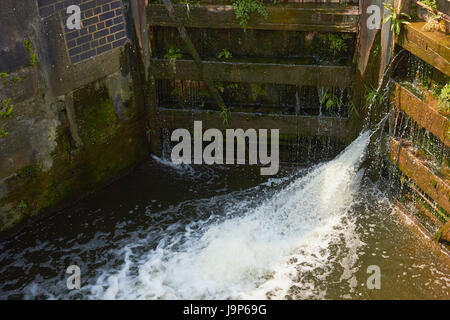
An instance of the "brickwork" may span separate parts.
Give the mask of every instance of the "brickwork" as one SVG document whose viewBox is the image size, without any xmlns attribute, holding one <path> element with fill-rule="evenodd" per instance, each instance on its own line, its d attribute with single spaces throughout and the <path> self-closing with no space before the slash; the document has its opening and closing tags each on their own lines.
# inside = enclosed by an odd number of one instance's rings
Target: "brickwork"
<svg viewBox="0 0 450 320">
<path fill-rule="evenodd" d="M 118 0 L 37 0 L 40 14 L 43 19 L 54 14 L 60 14 L 64 27 L 65 39 L 68 52 L 71 62 L 74 64 L 124 45 L 128 41 L 126 29 L 122 2 Z M 81 10 L 81 30 L 69 30 L 65 24 L 69 16 L 66 11 L 70 5 L 78 5 Z"/>
</svg>

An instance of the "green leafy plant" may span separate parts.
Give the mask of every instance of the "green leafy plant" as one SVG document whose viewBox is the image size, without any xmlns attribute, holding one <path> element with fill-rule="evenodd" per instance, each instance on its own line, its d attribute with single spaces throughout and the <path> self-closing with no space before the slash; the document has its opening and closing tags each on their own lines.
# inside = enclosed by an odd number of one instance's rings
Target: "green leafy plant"
<svg viewBox="0 0 450 320">
<path fill-rule="evenodd" d="M 376 110 L 379 110 L 385 101 L 385 97 L 383 93 L 379 92 L 375 89 L 374 88 L 366 87 L 365 103 L 364 108 L 366 108 L 370 106 Z"/>
<path fill-rule="evenodd" d="M 366 90 L 365 103 L 363 107 L 365 109 L 370 107 L 375 110 L 380 110 L 386 100 L 386 96 L 382 93 L 384 92 L 379 92 L 376 88 L 366 87 Z"/>
<path fill-rule="evenodd" d="M 217 56 L 218 59 L 227 60 L 227 59 L 231 59 L 232 57 L 232 53 L 227 49 L 223 49 L 222 52 L 221 50 Z"/>
<path fill-rule="evenodd" d="M 205 102 L 206 104 L 207 99 L 209 99 L 211 95 L 210 94 L 208 91 L 200 91 L 199 94 L 200 103 L 199 107 L 203 109 L 205 106 Z"/>
<path fill-rule="evenodd" d="M 240 86 L 236 83 L 229 83 L 231 84 L 227 84 L 226 88 L 229 89 L 236 89 Z"/>
<path fill-rule="evenodd" d="M 4 72 L 0 72 L 0 79 L 2 79 L 10 76 L 8 75 L 10 74 L 8 74 Z"/>
<path fill-rule="evenodd" d="M 11 116 L 12 113 L 14 108 L 13 104 L 11 102 L 11 98 L 8 99 L 3 101 L 2 102 L 0 106 L 0 118 L 4 118 L 3 119 L 8 117 Z M 0 138 L 2 138 L 8 135 L 9 133 L 6 131 L 2 129 L 0 129 Z"/>
<path fill-rule="evenodd" d="M 183 55 L 180 49 L 174 48 L 175 47 L 170 47 L 168 51 L 164 56 L 165 60 L 166 59 L 174 60 L 179 59 L 183 57 Z"/>
<path fill-rule="evenodd" d="M 351 36 L 347 34 L 339 35 L 340 34 L 329 33 L 328 36 L 329 43 L 329 47 L 330 51 L 335 52 L 344 52 L 348 50 L 348 47 L 345 41 L 346 40 L 351 38 Z"/>
<path fill-rule="evenodd" d="M 176 87 L 172 89 L 170 93 L 171 95 L 172 96 L 178 99 L 181 99 L 182 97 L 182 92 L 180 88 Z"/>
<path fill-rule="evenodd" d="M 434 31 L 441 31 L 445 32 L 445 24 L 443 24 L 442 15 L 440 14 L 430 14 L 426 19 L 426 24 L 420 29 L 427 32 Z"/>
<path fill-rule="evenodd" d="M 437 5 L 436 0 L 425 0 L 423 1 L 419 1 L 422 3 L 428 6 L 434 10 L 435 12 L 437 9 Z"/>
<path fill-rule="evenodd" d="M 221 93 L 224 93 L 225 89 L 225 87 L 222 82 L 216 82 L 215 85 L 216 89 Z"/>
<path fill-rule="evenodd" d="M 9 99 L 2 101 L 2 103 L 0 107 L 0 117 L 5 118 L 9 117 L 12 113 L 14 108 L 13 104 L 11 102 L 12 99 L 10 97 Z"/>
<path fill-rule="evenodd" d="M 431 88 L 431 94 L 436 97 L 438 97 L 440 94 L 443 87 L 443 85 L 437 83 L 433 83 L 432 87 Z"/>
<path fill-rule="evenodd" d="M 232 0 L 232 6 L 235 12 L 236 19 L 237 19 L 242 27 L 246 30 L 247 25 L 250 18 L 250 14 L 257 12 L 266 19 L 268 18 L 268 13 L 267 9 L 265 5 L 262 1 L 258 0 Z"/>
<path fill-rule="evenodd" d="M 188 18 L 190 18 L 190 13 L 191 7 L 197 6 L 199 5 L 199 1 L 187 0 L 181 0 L 179 3 L 186 6 L 186 9 Z"/>
<path fill-rule="evenodd" d="M 231 117 L 231 113 L 229 109 L 225 107 L 221 111 L 222 121 L 223 119 L 223 124 L 227 126 L 229 124 L 229 120 Z"/>
<path fill-rule="evenodd" d="M 17 210 L 18 209 L 22 211 L 24 211 L 28 209 L 28 206 L 26 202 L 22 200 L 22 201 L 19 202 L 17 206 Z"/>
<path fill-rule="evenodd" d="M 450 112 L 450 83 L 447 83 L 442 89 L 438 97 L 438 106 L 440 110 L 446 112 Z"/>
<path fill-rule="evenodd" d="M 378 43 L 376 43 L 373 48 L 372 53 L 372 55 L 373 57 L 377 57 L 379 54 L 381 49 L 381 45 Z"/>
<path fill-rule="evenodd" d="M 33 45 L 31 41 L 32 40 L 24 40 L 24 45 L 26 49 L 30 54 L 30 66 L 33 66 L 37 64 L 38 63 L 37 56 L 34 50 Z"/>
<path fill-rule="evenodd" d="M 319 38 L 323 41 L 328 48 L 329 52 L 335 55 L 338 53 L 342 52 L 346 52 L 348 50 L 348 46 L 346 41 L 345 40 L 351 39 L 352 36 L 348 34 L 331 33 L 328 33 L 324 34 L 319 34 Z"/>
<path fill-rule="evenodd" d="M 327 111 L 333 108 L 338 107 L 342 104 L 341 103 L 340 99 L 331 92 L 327 92 L 322 98 L 320 102 L 322 104 L 320 105 L 325 105 Z"/>
<path fill-rule="evenodd" d="M 397 13 L 396 11 L 391 4 L 387 3 L 383 3 L 384 7 L 385 8 L 390 11 L 390 12 L 387 17 L 383 19 L 383 24 L 384 24 L 390 20 L 392 21 L 391 29 L 395 35 L 400 35 L 402 25 L 406 24 L 410 24 L 411 23 L 405 20 L 407 19 L 411 19 L 411 18 L 408 14 L 404 13 Z"/>
</svg>

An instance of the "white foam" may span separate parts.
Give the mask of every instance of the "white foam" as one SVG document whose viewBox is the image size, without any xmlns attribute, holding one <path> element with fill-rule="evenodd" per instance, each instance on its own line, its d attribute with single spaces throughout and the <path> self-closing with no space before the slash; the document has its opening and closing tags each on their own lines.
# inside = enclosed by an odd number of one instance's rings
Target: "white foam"
<svg viewBox="0 0 450 320">
<path fill-rule="evenodd" d="M 239 214 L 229 214 L 225 221 L 213 223 L 202 221 L 191 224 L 196 228 L 187 228 L 185 233 L 163 239 L 156 249 L 137 257 L 132 254 L 135 244 L 131 244 L 123 249 L 124 263 L 119 272 L 107 272 L 97 279 L 97 285 L 90 287 L 90 298 L 125 299 L 185 299 L 266 298 L 269 291 L 272 296 L 283 298 L 303 262 L 305 268 L 314 263 L 324 263 L 330 253 L 326 250 L 336 233 L 335 229 L 342 221 L 352 204 L 359 187 L 362 175 L 359 166 L 364 157 L 371 133 L 365 132 L 334 160 L 318 166 L 305 176 L 294 181 L 255 208 L 248 208 L 244 202 L 235 203 L 230 210 Z M 354 286 L 351 275 L 356 253 L 352 251 L 349 256 L 349 260 L 341 262 L 346 272 L 344 276 Z M 313 284 L 303 286 L 304 295 L 313 294 L 317 297 L 326 293 L 316 291 Z M 298 261 L 294 264 L 288 262 L 294 257 Z M 348 240 L 358 243 L 358 239 L 353 239 L 349 236 Z"/>
</svg>

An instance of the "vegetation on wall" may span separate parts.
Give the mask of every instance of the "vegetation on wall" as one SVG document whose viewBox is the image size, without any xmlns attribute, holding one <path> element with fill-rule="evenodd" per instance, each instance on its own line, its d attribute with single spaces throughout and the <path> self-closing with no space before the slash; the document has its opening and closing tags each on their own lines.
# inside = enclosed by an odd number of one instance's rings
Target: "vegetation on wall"
<svg viewBox="0 0 450 320">
<path fill-rule="evenodd" d="M 322 98 L 320 102 L 321 104 L 325 106 L 327 110 L 330 110 L 332 108 L 338 107 L 341 103 L 339 99 L 334 93 L 335 92 L 327 92 Z"/>
<path fill-rule="evenodd" d="M 351 39 L 351 35 L 347 34 L 338 34 L 330 33 L 326 36 L 328 36 L 329 46 L 329 50 L 334 53 L 341 52 L 345 52 L 349 49 L 345 41 L 346 40 Z"/>
<path fill-rule="evenodd" d="M 0 119 L 4 119 L 8 118 L 13 114 L 14 106 L 12 102 L 12 98 L 8 98 L 0 101 Z M 38 61 L 36 52 L 34 50 L 31 40 L 26 39 L 24 42 L 25 49 L 30 53 L 30 59 L 29 66 L 32 67 L 39 63 Z M 22 78 L 18 77 L 11 77 L 8 73 L 4 72 L 0 72 L 0 80 L 9 81 L 10 83 L 14 83 L 18 81 L 22 81 Z M 5 130 L 0 128 L 0 139 L 6 136 L 10 133 Z"/>
<path fill-rule="evenodd" d="M 380 43 L 377 42 L 374 46 L 372 51 L 371 53 L 373 57 L 378 57 L 379 54 L 381 50 L 381 46 Z"/>
<path fill-rule="evenodd" d="M 27 51 L 29 52 L 30 56 L 30 66 L 33 66 L 37 64 L 38 63 L 37 56 L 36 52 L 34 50 L 33 45 L 31 41 L 32 40 L 25 40 L 24 43 L 24 45 Z"/>
<path fill-rule="evenodd" d="M 447 83 L 441 90 L 439 95 L 438 98 L 438 106 L 440 109 L 441 110 L 445 112 L 450 112 L 450 83 Z"/>
<path fill-rule="evenodd" d="M 387 3 L 383 3 L 385 9 L 386 8 L 389 12 L 388 16 L 387 17 L 383 19 L 383 24 L 387 23 L 390 19 L 392 24 L 391 29 L 395 35 L 400 35 L 401 30 L 403 25 L 406 24 L 410 24 L 410 22 L 406 21 L 412 19 L 410 18 L 412 17 L 405 13 L 397 13 L 396 11 L 391 4 Z"/>
<path fill-rule="evenodd" d="M 436 14 L 430 13 L 427 18 L 426 20 L 427 20 L 426 24 L 422 27 L 422 30 L 427 32 L 434 31 L 440 31 L 445 32 L 446 30 L 445 23 L 443 19 L 441 14 Z"/>
<path fill-rule="evenodd" d="M 326 47 L 326 54 L 330 56 L 334 59 L 342 57 L 349 49 L 348 40 L 352 39 L 352 36 L 350 34 L 342 33 L 323 33 L 318 35 L 323 43 L 323 46 Z"/>
<path fill-rule="evenodd" d="M 379 111 L 383 105 L 386 99 L 386 95 L 381 91 L 378 91 L 377 89 L 369 87 L 366 87 L 365 102 L 365 103 L 364 107 L 367 108 L 371 105 L 374 110 Z"/>
<path fill-rule="evenodd" d="M 232 54 L 228 49 L 224 49 L 220 51 L 217 56 L 218 59 L 223 60 L 231 59 L 232 58 Z"/>
<path fill-rule="evenodd" d="M 359 115 L 357 108 L 350 97 L 349 93 L 344 90 L 337 88 L 327 88 L 323 93 L 323 94 L 320 98 L 320 105 L 325 107 L 326 110 L 329 111 L 333 110 L 338 112 L 339 115 L 343 115 L 342 111 L 351 113 L 354 112 Z"/>
<path fill-rule="evenodd" d="M 186 7 L 187 16 L 190 17 L 190 13 L 191 7 L 197 6 L 199 5 L 199 1 L 195 0 L 180 0 L 182 1 L 178 2 Z"/>
<path fill-rule="evenodd" d="M 5 119 L 11 116 L 12 113 L 14 109 L 14 105 L 12 104 L 12 100 L 13 99 L 9 98 L 8 99 L 0 101 L 0 119 Z M 0 128 L 0 138 L 2 138 L 8 135 L 9 133 L 5 130 Z M 10 75 L 4 72 L 0 72 L 0 79 L 8 78 L 9 76 Z"/>
<path fill-rule="evenodd" d="M 231 0 L 233 9 L 235 10 L 235 15 L 241 26 L 246 30 L 247 25 L 250 19 L 250 15 L 255 12 L 259 14 L 266 19 L 268 18 L 268 12 L 266 7 L 264 3 L 260 0 Z"/>
<path fill-rule="evenodd" d="M 165 59 L 176 60 L 176 59 L 180 59 L 184 56 L 183 55 L 181 51 L 181 50 L 174 47 L 170 47 L 168 51 L 164 56 Z"/>
<path fill-rule="evenodd" d="M 424 1 L 419 1 L 422 3 L 428 6 L 432 9 L 436 11 L 437 9 L 437 5 L 436 0 L 422 0 Z"/>
</svg>

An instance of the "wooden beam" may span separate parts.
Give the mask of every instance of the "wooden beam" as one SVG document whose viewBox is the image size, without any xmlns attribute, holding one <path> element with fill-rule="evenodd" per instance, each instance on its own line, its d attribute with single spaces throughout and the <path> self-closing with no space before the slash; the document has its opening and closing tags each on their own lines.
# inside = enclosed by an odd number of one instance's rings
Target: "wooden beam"
<svg viewBox="0 0 450 320">
<path fill-rule="evenodd" d="M 187 110 L 167 109 L 159 108 L 161 123 L 161 127 L 172 129 L 180 128 L 193 129 L 194 121 L 202 121 L 204 128 L 215 128 L 223 130 L 227 128 L 240 128 L 244 130 L 252 128 L 257 129 L 279 129 L 281 135 L 316 136 L 326 136 L 338 140 L 350 141 L 353 138 L 350 126 L 349 119 L 332 117 L 323 117 L 269 114 L 263 114 L 236 112 L 232 112 L 228 127 L 224 125 L 222 117 L 219 111 L 209 111 Z"/>
<path fill-rule="evenodd" d="M 246 82 L 249 83 L 267 83 L 320 86 L 327 87 L 339 87 L 343 88 L 352 86 L 354 81 L 354 72 L 351 66 L 302 65 L 284 64 L 231 62 L 209 61 L 203 61 L 203 74 L 206 79 L 213 81 Z M 158 79 L 177 80 L 204 80 L 199 73 L 194 62 L 190 60 L 153 59 L 151 65 L 151 72 L 154 77 Z"/>
<path fill-rule="evenodd" d="M 318 7 L 314 7 L 295 4 L 280 4 L 267 6 L 269 16 L 267 20 L 258 14 L 253 14 L 247 26 L 248 29 L 280 30 L 301 31 L 347 32 L 357 32 L 360 16 L 358 5 L 344 8 L 322 6 Z M 174 5 L 175 13 L 185 27 L 208 28 L 243 28 L 235 17 L 235 13 L 231 5 L 210 5 L 190 6 L 189 14 L 185 5 Z M 158 26 L 175 27 L 176 25 L 170 18 L 164 5 L 154 4 L 150 4 L 147 10 L 148 19 L 151 26 Z"/>
<path fill-rule="evenodd" d="M 427 32 L 420 30 L 425 24 L 425 22 L 415 22 L 405 26 L 402 35 L 397 41 L 398 44 L 413 54 L 439 70 L 448 76 L 450 76 L 450 35 L 439 32 Z"/>
<path fill-rule="evenodd" d="M 426 165 L 426 161 L 422 160 L 415 155 L 413 148 L 399 140 L 392 138 L 390 145 L 390 158 L 393 163 L 397 164 L 399 169 L 417 185 L 422 190 L 430 197 L 441 207 L 448 213 L 450 212 L 450 182 L 448 177 L 442 178 L 437 175 Z"/>
<path fill-rule="evenodd" d="M 437 99 L 434 98 L 426 94 L 423 100 L 417 97 L 404 87 L 397 83 L 396 84 L 392 100 L 396 106 L 410 117 L 421 127 L 432 133 L 443 142 L 446 146 L 450 147 L 450 143 L 449 128 L 450 120 L 439 112 L 437 106 Z"/>
</svg>

